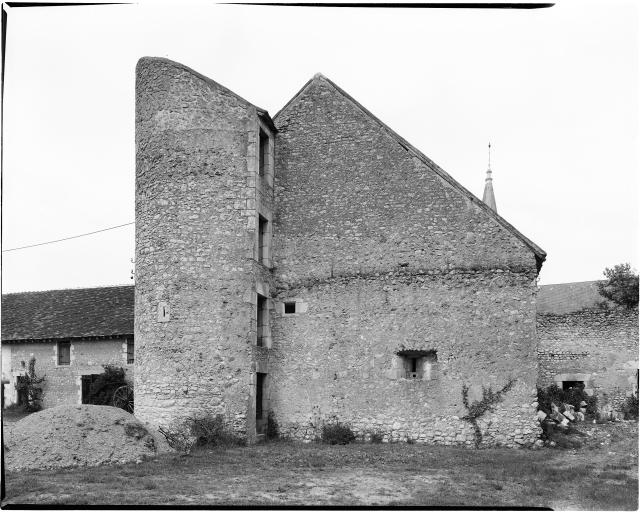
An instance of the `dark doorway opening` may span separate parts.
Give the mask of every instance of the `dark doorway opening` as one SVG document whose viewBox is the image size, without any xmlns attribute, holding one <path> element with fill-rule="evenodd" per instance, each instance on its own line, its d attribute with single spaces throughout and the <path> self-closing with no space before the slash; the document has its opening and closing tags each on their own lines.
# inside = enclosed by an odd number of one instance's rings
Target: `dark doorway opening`
<svg viewBox="0 0 640 512">
<path fill-rule="evenodd" d="M 256 413 L 256 433 L 259 435 L 266 433 L 267 418 L 266 417 L 264 405 L 265 390 L 265 386 L 267 374 L 263 373 L 256 373 L 256 405 L 255 409 Z"/>
<path fill-rule="evenodd" d="M 88 375 L 81 375 L 81 404 L 88 404 L 88 398 L 90 390 L 91 384 L 98 378 L 100 374 L 92 374 Z"/>
</svg>

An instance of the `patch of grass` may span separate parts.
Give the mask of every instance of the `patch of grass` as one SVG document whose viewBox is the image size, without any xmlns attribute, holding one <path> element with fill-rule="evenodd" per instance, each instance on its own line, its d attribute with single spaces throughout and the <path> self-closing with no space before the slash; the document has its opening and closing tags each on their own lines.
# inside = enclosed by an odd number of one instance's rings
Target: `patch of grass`
<svg viewBox="0 0 640 512">
<path fill-rule="evenodd" d="M 630 479 L 621 484 L 613 484 L 609 481 L 602 485 L 594 485 L 585 489 L 585 497 L 591 500 L 595 505 L 594 510 L 638 510 L 638 478 L 635 479 Z"/>
<path fill-rule="evenodd" d="M 579 450 L 568 458 L 566 452 L 551 449 L 529 450 L 494 448 L 471 450 L 466 448 L 422 445 L 361 443 L 345 445 L 306 444 L 285 442 L 233 447 L 199 446 L 185 457 L 169 453 L 139 464 L 52 471 L 39 471 L 32 474 L 7 473 L 7 503 L 117 505 L 228 506 L 239 503 L 246 506 L 287 505 L 371 505 L 374 501 L 366 502 L 367 491 L 377 500 L 389 493 L 383 505 L 480 506 L 556 506 L 563 497 L 571 496 L 573 507 L 580 509 L 635 509 L 637 492 L 637 430 L 629 433 L 628 438 L 599 448 Z M 381 490 L 374 482 L 382 478 L 389 486 Z"/>
<path fill-rule="evenodd" d="M 617 473 L 609 471 L 604 471 L 599 474 L 600 479 L 601 478 L 615 480 L 625 480 L 629 477 L 624 473 Z"/>
</svg>

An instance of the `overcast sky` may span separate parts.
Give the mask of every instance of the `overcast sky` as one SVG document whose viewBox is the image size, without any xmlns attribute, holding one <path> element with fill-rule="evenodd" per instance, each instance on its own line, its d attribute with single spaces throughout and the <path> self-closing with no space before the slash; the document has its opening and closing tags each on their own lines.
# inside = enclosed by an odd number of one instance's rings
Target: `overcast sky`
<svg viewBox="0 0 640 512">
<path fill-rule="evenodd" d="M 487 160 L 487 142 L 491 140 L 494 187 L 499 213 L 549 254 L 540 274 L 540 284 L 600 279 L 604 268 L 625 261 L 638 269 L 638 2 L 559 1 L 553 8 L 532 10 L 414 9 L 343 9 L 216 5 L 211 2 L 149 3 L 88 7 L 9 8 L 4 89 L 4 147 L 2 213 L 2 250 L 66 237 L 134 221 L 134 89 L 136 61 L 143 56 L 162 56 L 178 61 L 224 85 L 274 115 L 316 72 L 322 72 L 476 195 L 482 197 Z M 99 234 L 24 250 L 2 252 L 2 292 L 134 283 L 129 279 L 134 255 L 134 227 L 129 226 Z"/>
</svg>

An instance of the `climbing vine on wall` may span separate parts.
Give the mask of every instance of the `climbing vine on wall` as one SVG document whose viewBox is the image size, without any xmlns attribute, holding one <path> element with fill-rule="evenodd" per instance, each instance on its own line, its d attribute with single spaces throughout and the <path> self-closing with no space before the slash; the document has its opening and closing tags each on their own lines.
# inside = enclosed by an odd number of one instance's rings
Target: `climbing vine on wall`
<svg viewBox="0 0 640 512">
<path fill-rule="evenodd" d="M 482 433 L 477 421 L 481 417 L 487 412 L 491 412 L 499 402 L 503 401 L 503 396 L 512 388 L 515 383 L 515 379 L 510 378 L 506 384 L 499 390 L 494 392 L 491 388 L 482 387 L 482 399 L 470 405 L 468 396 L 469 388 L 465 383 L 462 387 L 462 396 L 463 404 L 469 413 L 461 418 L 470 423 L 474 430 L 474 439 L 476 448 L 479 447 L 482 441 Z"/>
</svg>

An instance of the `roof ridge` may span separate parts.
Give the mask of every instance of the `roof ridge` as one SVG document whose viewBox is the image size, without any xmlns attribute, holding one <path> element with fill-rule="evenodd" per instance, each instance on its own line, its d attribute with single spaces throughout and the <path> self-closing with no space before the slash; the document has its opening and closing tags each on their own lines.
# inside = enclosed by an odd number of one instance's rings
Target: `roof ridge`
<svg viewBox="0 0 640 512">
<path fill-rule="evenodd" d="M 83 290 L 92 290 L 113 288 L 126 287 L 135 287 L 135 284 L 115 284 L 113 285 L 106 285 L 86 287 L 87 286 L 77 287 L 61 288 L 41 290 L 32 290 L 15 292 L 11 292 L 3 293 L 2 296 L 31 294 L 53 292 L 60 291 Z"/>
<path fill-rule="evenodd" d="M 544 287 L 553 286 L 562 286 L 576 284 L 581 284 L 594 283 L 603 282 L 606 280 L 588 280 L 586 281 L 576 281 L 560 283 L 552 283 L 541 285 L 539 285 L 540 288 Z"/>
<path fill-rule="evenodd" d="M 483 209 L 501 225 L 522 241 L 536 255 L 538 272 L 547 256 L 545 251 L 519 231 L 510 223 L 473 194 L 439 166 L 414 146 L 378 118 L 350 95 L 327 77 L 317 72 L 280 111 L 274 116 L 274 120 L 299 97 L 310 84 L 318 80 L 323 80 L 381 127 L 390 137 L 394 139 L 406 150 L 420 160 L 441 178 L 447 182 L 468 198 L 471 202 Z"/>
</svg>

